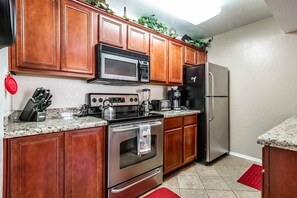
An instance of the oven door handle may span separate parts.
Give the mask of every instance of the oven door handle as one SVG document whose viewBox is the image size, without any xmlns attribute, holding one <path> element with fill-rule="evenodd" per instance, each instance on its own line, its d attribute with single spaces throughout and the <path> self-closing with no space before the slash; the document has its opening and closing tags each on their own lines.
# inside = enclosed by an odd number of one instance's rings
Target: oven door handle
<svg viewBox="0 0 297 198">
<path fill-rule="evenodd" d="M 157 126 L 162 125 L 162 122 L 160 121 L 155 122 L 149 123 L 151 127 L 153 126 Z"/>
<path fill-rule="evenodd" d="M 138 129 L 140 127 L 136 126 L 132 126 L 130 127 L 117 127 L 112 129 L 112 132 L 122 132 L 132 130 Z"/>
<path fill-rule="evenodd" d="M 126 187 L 118 189 L 112 188 L 111 191 L 113 193 L 119 193 L 132 187 L 148 179 L 157 175 L 161 172 L 161 168 L 158 168 L 158 171 L 144 178 L 137 181 L 136 182 L 126 186 Z"/>
</svg>

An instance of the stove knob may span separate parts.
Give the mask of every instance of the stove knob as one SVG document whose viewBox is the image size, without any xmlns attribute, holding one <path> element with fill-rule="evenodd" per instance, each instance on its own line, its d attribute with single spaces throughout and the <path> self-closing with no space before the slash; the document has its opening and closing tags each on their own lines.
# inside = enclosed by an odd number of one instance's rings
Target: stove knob
<svg viewBox="0 0 297 198">
<path fill-rule="evenodd" d="M 139 100 L 136 98 L 134 98 L 134 101 L 137 102 Z"/>
<path fill-rule="evenodd" d="M 130 102 L 133 102 L 133 98 L 130 98 Z"/>
<path fill-rule="evenodd" d="M 98 100 L 100 103 L 104 101 L 103 100 L 102 98 L 98 98 L 100 99 Z"/>
<path fill-rule="evenodd" d="M 97 101 L 96 97 L 95 99 L 94 97 L 92 100 L 93 103 L 96 103 Z"/>
</svg>

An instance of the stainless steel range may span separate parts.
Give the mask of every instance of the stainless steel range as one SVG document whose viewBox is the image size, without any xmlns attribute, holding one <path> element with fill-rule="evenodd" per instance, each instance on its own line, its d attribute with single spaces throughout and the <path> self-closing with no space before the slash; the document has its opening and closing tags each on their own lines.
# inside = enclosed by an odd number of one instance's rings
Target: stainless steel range
<svg viewBox="0 0 297 198">
<path fill-rule="evenodd" d="M 138 94 L 89 94 L 89 114 L 101 117 L 99 108 L 103 105 L 103 101 L 109 100 L 117 113 L 112 117 L 106 118 L 109 124 L 107 134 L 107 197 L 113 198 L 136 197 L 140 195 L 162 183 L 162 178 L 163 172 L 162 168 L 163 164 L 163 119 L 162 115 L 147 113 L 142 113 L 138 111 L 139 107 Z M 143 141 L 147 149 L 142 150 Z"/>
</svg>

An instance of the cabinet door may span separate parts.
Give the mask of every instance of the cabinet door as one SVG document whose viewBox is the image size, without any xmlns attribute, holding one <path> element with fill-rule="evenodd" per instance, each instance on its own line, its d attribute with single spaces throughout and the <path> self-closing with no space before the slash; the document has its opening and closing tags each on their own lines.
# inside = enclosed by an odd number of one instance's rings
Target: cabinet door
<svg viewBox="0 0 297 198">
<path fill-rule="evenodd" d="M 167 82 L 167 78 L 168 60 L 168 55 L 167 51 L 168 49 L 167 47 L 168 43 L 166 39 L 155 35 L 151 34 L 150 41 L 150 80 L 158 82 Z"/>
<path fill-rule="evenodd" d="M 66 184 L 66 197 L 73 198 L 82 198 L 86 197 L 91 198 L 99 198 L 103 197 L 104 189 L 103 183 L 105 175 L 104 174 L 104 127 L 96 128 L 86 129 L 69 132 L 65 133 L 66 139 L 66 151 L 65 155 L 66 165 L 66 172 L 65 176 Z"/>
<path fill-rule="evenodd" d="M 185 49 L 185 63 L 189 65 L 196 65 L 196 49 L 189 47 L 186 46 Z"/>
<path fill-rule="evenodd" d="M 182 148 L 183 140 L 182 128 L 176 128 L 178 129 L 174 129 L 166 131 L 165 130 L 164 136 L 165 134 L 164 145 L 164 174 L 165 174 L 181 166 L 182 164 Z"/>
<path fill-rule="evenodd" d="M 169 44 L 169 65 L 168 74 L 169 72 L 168 78 L 168 82 L 171 83 L 182 84 L 183 76 L 183 45 L 170 41 Z"/>
<path fill-rule="evenodd" d="M 149 33 L 143 30 L 136 28 L 132 26 L 128 26 L 128 34 L 127 49 L 130 50 L 135 51 L 140 53 L 149 54 Z"/>
<path fill-rule="evenodd" d="M 10 197 L 15 198 L 19 197 L 26 198 L 38 197 L 49 198 L 59 198 L 64 196 L 64 180 L 63 182 L 64 174 L 64 133 L 57 133 L 53 134 L 48 134 L 11 139 L 10 144 L 11 159 L 10 168 Z"/>
<path fill-rule="evenodd" d="M 32 69 L 55 70 L 60 70 L 60 26 L 59 22 L 60 10 L 60 0 L 16 0 L 16 10 L 17 20 L 16 24 L 17 30 L 15 51 L 16 67 L 19 69 Z"/>
<path fill-rule="evenodd" d="M 183 162 L 186 163 L 193 161 L 195 158 L 196 160 L 197 152 L 197 125 L 192 125 L 188 126 L 184 126 L 183 139 Z"/>
<path fill-rule="evenodd" d="M 112 45 L 118 47 L 125 48 L 126 46 L 125 41 L 126 43 L 126 29 L 125 27 L 126 25 L 122 23 L 121 22 L 102 15 L 100 15 L 100 22 L 99 37 L 99 41 L 103 43 Z"/>
<path fill-rule="evenodd" d="M 205 64 L 207 60 L 207 54 L 205 52 L 197 51 L 197 65 L 201 64 Z"/>
<path fill-rule="evenodd" d="M 80 73 L 93 75 L 93 60 L 94 58 L 92 49 L 95 47 L 93 36 L 93 15 L 92 11 L 87 8 L 74 3 L 69 2 L 65 2 L 63 6 L 61 18 L 62 18 L 62 44 L 61 71 Z"/>
</svg>

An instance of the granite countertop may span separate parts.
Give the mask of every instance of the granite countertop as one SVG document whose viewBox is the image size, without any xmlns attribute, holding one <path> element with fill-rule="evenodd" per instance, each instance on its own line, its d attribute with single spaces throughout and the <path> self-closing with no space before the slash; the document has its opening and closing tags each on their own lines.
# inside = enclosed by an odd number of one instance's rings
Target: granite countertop
<svg viewBox="0 0 297 198">
<path fill-rule="evenodd" d="M 258 137 L 257 142 L 259 144 L 274 147 L 276 147 L 289 150 L 297 151 L 297 115 L 295 115 L 267 132 L 262 135 Z"/>
<path fill-rule="evenodd" d="M 22 121 L 8 123 L 4 130 L 4 138 L 11 138 L 27 136 L 49 133 L 67 131 L 71 130 L 89 128 L 94 127 L 103 126 L 107 125 L 107 121 L 97 118 L 89 116 L 85 116 L 87 117 L 75 117 L 68 119 L 56 118 L 58 119 L 48 119 L 42 122 L 20 122 Z"/>
<path fill-rule="evenodd" d="M 199 110 L 172 110 L 170 111 L 152 111 L 151 113 L 161 114 L 164 115 L 164 118 L 175 117 L 190 115 L 201 113 L 201 111 Z"/>
</svg>

